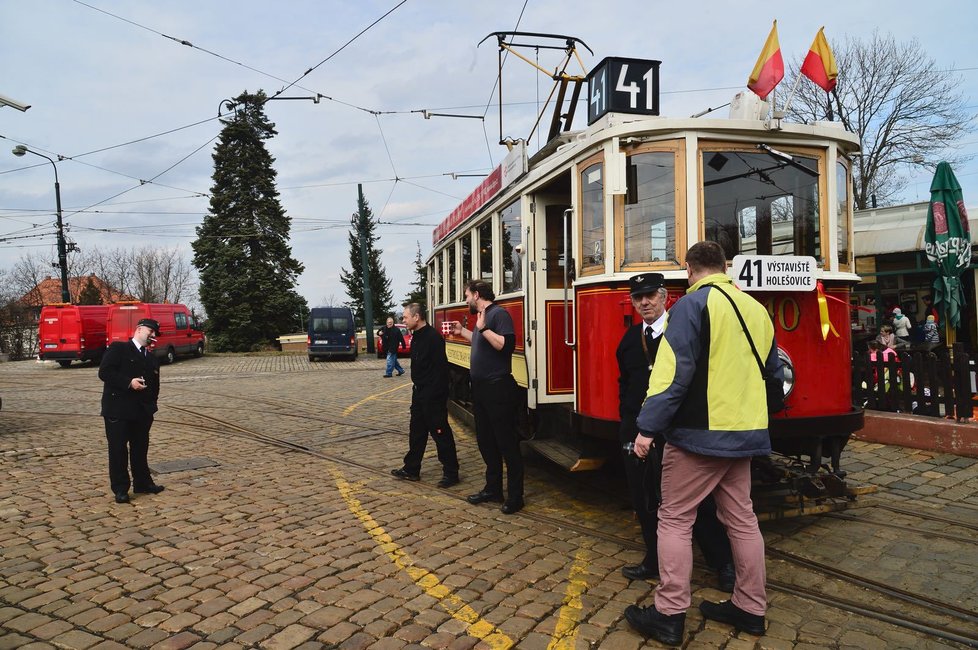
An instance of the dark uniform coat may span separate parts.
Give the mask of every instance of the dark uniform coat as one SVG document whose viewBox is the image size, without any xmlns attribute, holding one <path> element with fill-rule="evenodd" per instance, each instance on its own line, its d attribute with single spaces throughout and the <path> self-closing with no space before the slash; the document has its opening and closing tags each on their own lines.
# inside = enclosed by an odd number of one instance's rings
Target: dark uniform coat
<svg viewBox="0 0 978 650">
<path fill-rule="evenodd" d="M 663 335 L 642 343 L 644 323 L 641 322 L 628 328 L 622 338 L 616 352 L 619 370 L 619 412 L 621 420 L 619 434 L 621 444 L 634 441 L 639 430 L 636 421 L 647 395 L 651 371 L 649 366 L 654 363 Z M 662 448 L 665 440 L 659 435 L 646 461 L 642 462 L 627 454 L 624 461 L 632 502 L 638 517 L 646 546 L 646 557 L 642 564 L 649 568 L 657 567 L 657 515 Z M 726 531 L 717 519 L 715 503 L 711 495 L 700 504 L 693 532 L 707 562 L 712 568 L 717 569 L 733 561 Z"/>
</svg>

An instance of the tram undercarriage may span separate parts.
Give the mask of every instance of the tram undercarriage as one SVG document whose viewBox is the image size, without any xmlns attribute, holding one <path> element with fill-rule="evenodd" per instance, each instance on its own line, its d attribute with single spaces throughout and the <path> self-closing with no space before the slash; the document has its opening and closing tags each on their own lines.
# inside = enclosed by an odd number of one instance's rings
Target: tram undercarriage
<svg viewBox="0 0 978 650">
<path fill-rule="evenodd" d="M 824 418 L 772 419 L 771 428 L 773 454 L 752 459 L 752 497 L 759 520 L 781 519 L 846 509 L 858 496 L 875 492 L 877 488 L 848 481 L 841 462 L 841 455 L 852 433 L 862 428 L 863 412 L 855 409 L 849 414 Z M 530 449 L 549 461 L 571 472 L 592 471 L 616 466 L 622 462 L 617 433 L 617 423 L 599 422 L 577 416 L 565 405 L 551 405 L 531 410 L 526 407 L 526 391 L 521 388 L 522 403 L 519 413 L 518 426 L 524 449 Z M 450 413 L 474 429 L 468 373 L 462 369 L 452 368 Z M 836 431 L 830 434 L 820 433 L 827 430 Z"/>
</svg>

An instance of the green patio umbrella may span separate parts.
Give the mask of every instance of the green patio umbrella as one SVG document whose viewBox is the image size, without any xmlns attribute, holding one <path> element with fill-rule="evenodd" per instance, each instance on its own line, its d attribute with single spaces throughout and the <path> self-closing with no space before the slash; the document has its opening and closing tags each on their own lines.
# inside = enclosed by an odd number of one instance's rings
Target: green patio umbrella
<svg viewBox="0 0 978 650">
<path fill-rule="evenodd" d="M 971 264 L 971 242 L 970 229 L 961 188 L 948 162 L 941 162 L 937 166 L 930 190 L 931 195 L 927 218 L 925 237 L 925 253 L 934 266 L 937 277 L 934 282 L 934 305 L 950 326 L 955 328 L 959 326 L 961 310 L 964 303 L 964 295 L 959 276 Z"/>
</svg>

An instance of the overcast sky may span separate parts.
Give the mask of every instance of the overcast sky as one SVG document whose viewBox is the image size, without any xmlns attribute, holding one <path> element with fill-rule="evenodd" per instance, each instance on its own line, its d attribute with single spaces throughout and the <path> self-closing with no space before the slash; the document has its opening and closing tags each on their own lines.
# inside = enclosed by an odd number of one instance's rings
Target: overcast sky
<svg viewBox="0 0 978 650">
<path fill-rule="evenodd" d="M 417 246 L 427 257 L 433 229 L 481 179 L 458 174 L 483 174 L 502 161 L 495 84 L 498 51 L 494 39 L 478 45 L 490 32 L 516 30 L 576 36 L 595 52 L 580 51 L 588 68 L 610 55 L 661 60 L 662 115 L 681 116 L 726 103 L 745 83 L 775 17 L 785 58 L 802 57 L 823 24 L 830 40 L 870 34 L 875 27 L 903 42 L 915 37 L 940 68 L 959 69 L 969 112 L 978 113 L 978 56 L 974 36 L 978 3 L 944 0 L 927 2 L 850 0 L 811 3 L 606 1 L 510 0 L 370 0 L 348 1 L 158 0 L 151 2 L 108 0 L 0 0 L 0 93 L 32 106 L 26 113 L 0 107 L 0 269 L 9 269 L 26 252 L 57 259 L 53 225 L 53 174 L 50 164 L 34 156 L 14 158 L 9 149 L 21 143 L 48 155 L 70 157 L 58 163 L 67 234 L 82 249 L 155 245 L 179 248 L 189 261 L 195 228 L 207 210 L 219 103 L 246 90 L 273 93 L 301 77 L 283 96 L 325 95 L 333 100 L 269 102 L 265 111 L 279 132 L 267 145 L 275 159 L 282 205 L 292 219 L 293 255 L 306 266 L 297 288 L 312 306 L 347 299 L 338 274 L 349 265 L 347 235 L 359 182 L 381 226 L 379 244 L 398 305 L 410 288 Z M 526 137 L 551 82 L 511 56 L 504 71 L 504 136 Z M 978 160 L 956 168 L 969 206 L 978 205 Z M 904 200 L 927 200 L 930 174 L 910 170 Z M 481 116 L 486 120 L 421 116 L 421 110 Z M 962 140 L 961 153 L 978 154 L 977 132 Z M 556 53 L 542 49 L 540 63 L 553 69 Z M 587 112 L 580 111 L 575 127 L 583 127 Z"/>
</svg>

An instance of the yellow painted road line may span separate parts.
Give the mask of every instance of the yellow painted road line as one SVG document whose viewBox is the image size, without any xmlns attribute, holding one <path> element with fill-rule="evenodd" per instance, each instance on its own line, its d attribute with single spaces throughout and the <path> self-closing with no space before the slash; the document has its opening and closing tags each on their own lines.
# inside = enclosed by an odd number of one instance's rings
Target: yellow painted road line
<svg viewBox="0 0 978 650">
<path fill-rule="evenodd" d="M 348 407 L 343 411 L 343 415 L 346 416 L 362 405 L 383 396 L 414 385 L 410 382 L 408 382 L 392 389 L 371 395 Z"/>
<path fill-rule="evenodd" d="M 587 548 L 581 548 L 577 552 L 568 576 L 569 582 L 565 595 L 564 603 L 558 615 L 558 620 L 548 650 L 574 650 L 582 609 L 581 596 L 587 588 L 585 576 L 589 558 L 589 554 Z"/>
<path fill-rule="evenodd" d="M 383 552 L 420 587 L 429 595 L 436 599 L 439 603 L 451 616 L 467 625 L 469 634 L 480 639 L 493 650 L 505 650 L 514 646 L 514 641 L 490 623 L 481 619 L 477 613 L 438 579 L 433 573 L 415 565 L 414 561 L 372 517 L 353 494 L 353 488 L 336 468 L 330 467 L 329 470 L 348 508 L 359 520 Z"/>
</svg>

